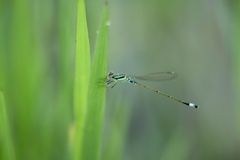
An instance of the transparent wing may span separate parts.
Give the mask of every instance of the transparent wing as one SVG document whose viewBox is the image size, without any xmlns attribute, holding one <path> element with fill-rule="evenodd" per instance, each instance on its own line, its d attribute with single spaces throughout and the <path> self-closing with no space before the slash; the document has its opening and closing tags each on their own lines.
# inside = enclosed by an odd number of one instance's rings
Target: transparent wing
<svg viewBox="0 0 240 160">
<path fill-rule="evenodd" d="M 169 80 L 173 79 L 177 77 L 177 74 L 173 72 L 156 72 L 158 73 L 153 73 L 142 75 L 133 75 L 127 76 L 130 78 L 142 80 L 156 81 L 160 81 Z"/>
</svg>

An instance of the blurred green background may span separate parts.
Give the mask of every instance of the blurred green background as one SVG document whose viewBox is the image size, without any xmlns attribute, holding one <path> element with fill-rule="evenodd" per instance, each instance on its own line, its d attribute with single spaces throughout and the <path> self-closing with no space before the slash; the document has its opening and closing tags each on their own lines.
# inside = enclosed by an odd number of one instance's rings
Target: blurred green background
<svg viewBox="0 0 240 160">
<path fill-rule="evenodd" d="M 145 84 L 180 98 L 201 105 L 197 111 L 164 97 L 130 84 L 119 84 L 113 89 L 108 90 L 108 109 L 114 106 L 119 100 L 124 104 L 128 104 L 127 110 L 130 112 L 128 116 L 128 125 L 122 159 L 161 159 L 165 160 L 180 159 L 240 159 L 240 155 L 238 151 L 240 146 L 239 123 L 239 63 L 239 9 L 240 5 L 239 1 L 198 1 L 184 0 L 178 1 L 160 0 L 140 1 L 111 1 L 111 20 L 109 50 L 109 69 L 117 72 L 129 74 L 141 74 L 162 71 L 173 71 L 178 74 L 178 78 L 170 81 L 159 83 L 150 82 Z M 118 110 L 123 106 L 119 105 Z M 121 118 L 125 118 L 124 114 Z"/>
<path fill-rule="evenodd" d="M 150 91 L 130 84 L 118 84 L 112 89 L 107 89 L 107 95 L 101 159 L 106 160 L 143 160 L 150 159 L 169 160 L 240 159 L 239 149 L 240 145 L 240 112 L 239 108 L 240 78 L 239 70 L 240 40 L 240 2 L 236 0 L 203 0 L 199 1 L 183 0 L 178 1 L 170 0 L 110 0 L 110 17 L 108 70 L 118 73 L 137 74 L 165 71 L 175 71 L 178 75 L 177 79 L 161 83 L 147 82 L 143 83 L 184 100 L 200 105 L 199 109 L 193 109 Z M 73 113 L 73 86 L 77 5 L 77 0 L 61 0 L 57 1 L 49 0 L 38 1 L 16 0 L 0 0 L 0 87 L 5 95 L 8 116 L 13 146 L 11 159 L 65 159 L 72 159 L 72 135 Z M 91 50 L 93 54 L 98 27 L 104 6 L 104 1 L 87 0 L 86 5 Z M 1 134 L 0 155 L 4 152 L 3 134 Z"/>
</svg>

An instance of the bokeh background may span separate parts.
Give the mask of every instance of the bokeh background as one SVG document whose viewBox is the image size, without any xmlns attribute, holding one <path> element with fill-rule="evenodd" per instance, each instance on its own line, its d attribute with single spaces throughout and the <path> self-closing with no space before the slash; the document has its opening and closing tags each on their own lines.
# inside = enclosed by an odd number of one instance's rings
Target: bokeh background
<svg viewBox="0 0 240 160">
<path fill-rule="evenodd" d="M 101 154 L 101 160 L 185 160 L 240 159 L 240 111 L 239 106 L 240 84 L 239 64 L 240 46 L 240 4 L 239 0 L 175 0 L 113 0 L 109 2 L 110 8 L 110 14 L 108 70 L 116 73 L 137 74 L 166 71 L 174 71 L 179 75 L 176 79 L 164 82 L 141 82 L 147 85 L 189 102 L 197 103 L 201 108 L 194 109 L 142 88 L 128 83 L 118 84 L 112 89 L 107 90 L 103 139 Z M 11 0 L 0 0 L 0 88 L 4 91 L 12 139 L 17 159 L 67 159 L 71 159 L 73 138 L 72 133 L 73 119 L 73 87 L 77 1 L 73 0 L 46 1 Z M 93 54 L 99 24 L 104 6 L 104 1 L 86 0 L 86 6 L 91 50 Z"/>
<path fill-rule="evenodd" d="M 109 50 L 109 70 L 119 73 L 134 74 L 140 74 L 163 71 L 173 71 L 178 74 L 178 78 L 170 81 L 157 83 L 151 82 L 141 82 L 187 101 L 193 102 L 201 106 L 197 110 L 190 108 L 157 94 L 139 87 L 128 84 L 117 84 L 115 88 L 108 89 L 107 102 L 107 110 L 111 110 L 117 104 L 116 108 L 117 112 L 123 108 L 127 110 L 128 116 L 122 115 L 119 119 L 128 119 L 127 128 L 124 141 L 123 158 L 128 160 L 135 159 L 141 160 L 148 159 L 161 159 L 165 160 L 182 159 L 240 159 L 238 150 L 240 141 L 239 130 L 239 122 L 238 85 L 236 78 L 239 71 L 236 65 L 238 62 L 239 48 L 236 31 L 237 17 L 236 13 L 237 1 L 213 1 L 209 0 L 197 1 L 186 0 L 174 1 L 161 0 L 139 1 L 116 1 L 111 1 L 110 21 L 111 19 Z"/>
</svg>

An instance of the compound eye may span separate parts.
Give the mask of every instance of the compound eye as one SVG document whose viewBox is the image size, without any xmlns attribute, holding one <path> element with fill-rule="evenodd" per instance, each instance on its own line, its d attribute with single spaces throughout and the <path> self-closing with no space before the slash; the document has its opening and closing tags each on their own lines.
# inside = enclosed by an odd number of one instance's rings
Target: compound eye
<svg viewBox="0 0 240 160">
<path fill-rule="evenodd" d="M 110 71 L 108 74 L 108 76 L 113 76 L 113 72 Z"/>
</svg>

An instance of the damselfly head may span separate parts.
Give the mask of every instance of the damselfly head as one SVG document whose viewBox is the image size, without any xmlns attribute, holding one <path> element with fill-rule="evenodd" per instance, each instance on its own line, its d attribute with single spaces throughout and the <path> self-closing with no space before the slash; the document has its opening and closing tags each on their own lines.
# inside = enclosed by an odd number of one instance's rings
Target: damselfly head
<svg viewBox="0 0 240 160">
<path fill-rule="evenodd" d="M 114 75 L 114 73 L 110 71 L 107 76 L 110 77 Z"/>
</svg>

